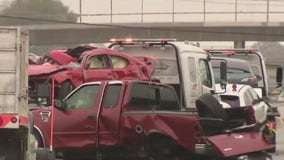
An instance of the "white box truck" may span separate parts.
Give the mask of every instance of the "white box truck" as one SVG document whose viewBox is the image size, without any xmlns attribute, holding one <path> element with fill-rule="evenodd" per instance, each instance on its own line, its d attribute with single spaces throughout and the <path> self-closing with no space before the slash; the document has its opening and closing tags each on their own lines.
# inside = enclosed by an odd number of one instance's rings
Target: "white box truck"
<svg viewBox="0 0 284 160">
<path fill-rule="evenodd" d="M 32 133 L 33 127 L 33 118 L 29 112 L 28 101 L 28 66 L 29 44 L 29 39 L 28 32 L 24 32 L 20 27 L 0 27 L 0 98 L 0 160 L 43 160 L 52 158 L 52 154 L 49 153 L 49 150 L 39 149 L 37 147 L 37 143 Z"/>
</svg>

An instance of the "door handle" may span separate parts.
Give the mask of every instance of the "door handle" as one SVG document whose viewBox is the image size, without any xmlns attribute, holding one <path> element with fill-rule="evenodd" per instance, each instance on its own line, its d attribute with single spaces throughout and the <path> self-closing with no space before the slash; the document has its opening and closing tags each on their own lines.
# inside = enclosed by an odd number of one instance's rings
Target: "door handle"
<svg viewBox="0 0 284 160">
<path fill-rule="evenodd" d="M 96 119 L 96 115 L 92 114 L 88 115 L 87 114 L 87 119 L 91 120 Z"/>
</svg>

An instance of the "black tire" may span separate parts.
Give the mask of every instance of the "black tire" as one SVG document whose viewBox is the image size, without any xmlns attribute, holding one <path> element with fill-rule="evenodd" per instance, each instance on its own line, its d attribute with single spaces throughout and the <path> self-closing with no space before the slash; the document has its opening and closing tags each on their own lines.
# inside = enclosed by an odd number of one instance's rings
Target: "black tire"
<svg viewBox="0 0 284 160">
<path fill-rule="evenodd" d="M 198 113 L 200 117 L 215 118 L 220 118 L 226 121 L 228 120 L 228 116 L 227 114 L 220 103 L 219 102 L 216 97 L 209 93 L 205 93 L 196 100 L 196 106 Z"/>
<path fill-rule="evenodd" d="M 59 99 L 64 99 L 74 88 L 72 84 L 68 79 L 67 81 L 66 81 L 61 84 L 61 88 L 59 88 L 58 93 L 58 97 L 55 97 Z"/>
<path fill-rule="evenodd" d="M 48 150 L 50 149 L 44 148 L 39 148 L 37 151 L 36 156 L 36 160 L 56 160 L 55 152 L 53 151 Z"/>
<path fill-rule="evenodd" d="M 149 136 L 148 142 L 145 148 L 148 156 L 147 156 L 149 160 L 182 160 L 191 159 L 195 160 L 193 154 L 191 154 L 184 148 L 175 142 L 176 141 L 171 138 L 166 136 L 164 136 L 159 135 Z"/>
</svg>

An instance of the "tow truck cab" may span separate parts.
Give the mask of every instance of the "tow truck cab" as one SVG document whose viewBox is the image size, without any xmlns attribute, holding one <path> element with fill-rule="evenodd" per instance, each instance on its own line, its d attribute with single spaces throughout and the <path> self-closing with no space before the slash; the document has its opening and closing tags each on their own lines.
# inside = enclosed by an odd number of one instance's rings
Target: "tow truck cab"
<svg viewBox="0 0 284 160">
<path fill-rule="evenodd" d="M 254 75 L 257 77 L 257 84 L 252 86 L 253 88 L 257 88 L 261 89 L 263 98 L 269 99 L 268 90 L 268 77 L 265 64 L 264 58 L 261 53 L 257 50 L 253 49 L 205 49 L 205 51 L 215 57 L 222 57 L 222 58 L 226 57 L 232 59 L 241 59 L 247 61 L 251 67 Z"/>
<path fill-rule="evenodd" d="M 142 55 L 147 55 L 156 57 L 158 60 L 152 64 L 155 66 L 155 71 L 153 75 L 152 74 L 152 79 L 157 79 L 159 82 L 172 85 L 175 89 L 179 96 L 181 100 L 182 105 L 186 108 L 195 108 L 195 101 L 197 97 L 205 93 L 215 92 L 215 84 L 212 67 L 209 62 L 211 56 L 207 54 L 204 50 L 192 44 L 185 42 L 178 42 L 174 40 L 152 39 L 112 39 L 109 48 L 111 48 L 128 54 L 137 56 Z"/>
</svg>

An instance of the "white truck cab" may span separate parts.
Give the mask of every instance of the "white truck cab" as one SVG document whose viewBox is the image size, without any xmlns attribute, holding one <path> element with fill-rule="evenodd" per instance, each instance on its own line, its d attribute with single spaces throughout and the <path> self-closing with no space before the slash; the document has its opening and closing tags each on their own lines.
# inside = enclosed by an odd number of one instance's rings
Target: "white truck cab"
<svg viewBox="0 0 284 160">
<path fill-rule="evenodd" d="M 153 39 L 149 40 L 143 39 L 112 39 L 109 48 L 122 51 L 126 53 L 130 54 L 134 56 L 142 55 L 153 56 L 157 58 L 157 61 L 152 62 L 156 69 L 153 75 L 153 79 L 158 79 L 162 83 L 170 84 L 175 88 L 185 108 L 195 108 L 195 100 L 201 95 L 215 90 L 215 83 L 212 68 L 210 62 L 209 64 L 210 56 L 204 50 L 194 45 L 190 44 L 186 42 L 178 42 L 174 40 L 169 40 Z"/>
<path fill-rule="evenodd" d="M 222 58 L 226 57 L 232 59 L 239 59 L 246 60 L 252 68 L 253 74 L 258 78 L 256 86 L 253 86 L 253 88 L 257 88 L 261 90 L 262 92 L 262 96 L 264 99 L 268 99 L 268 75 L 267 75 L 265 63 L 264 58 L 261 53 L 257 50 L 253 49 L 206 49 L 206 51 L 210 54 L 215 57 L 222 57 Z"/>
</svg>

